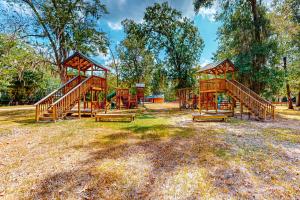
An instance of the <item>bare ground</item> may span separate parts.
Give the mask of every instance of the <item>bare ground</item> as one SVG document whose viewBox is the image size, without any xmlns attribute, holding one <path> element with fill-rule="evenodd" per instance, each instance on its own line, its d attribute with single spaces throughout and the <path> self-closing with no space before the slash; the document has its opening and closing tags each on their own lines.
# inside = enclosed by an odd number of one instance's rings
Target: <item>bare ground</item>
<svg viewBox="0 0 300 200">
<path fill-rule="evenodd" d="M 190 111 L 178 111 L 175 104 L 149 104 L 147 110 L 139 109 L 136 121 L 129 123 L 116 122 L 96 123 L 93 119 L 87 118 L 79 120 L 68 120 L 55 123 L 34 123 L 34 110 L 4 110 L 0 112 L 0 199 L 180 199 L 300 199 L 300 111 L 289 111 L 283 108 L 278 109 L 277 120 L 264 122 L 242 120 L 234 118 L 227 123 L 215 122 L 192 123 Z"/>
</svg>

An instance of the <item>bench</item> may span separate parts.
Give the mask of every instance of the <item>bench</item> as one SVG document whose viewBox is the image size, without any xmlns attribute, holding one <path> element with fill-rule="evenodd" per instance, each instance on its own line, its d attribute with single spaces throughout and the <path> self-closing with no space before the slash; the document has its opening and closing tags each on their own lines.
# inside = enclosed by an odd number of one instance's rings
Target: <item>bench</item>
<svg viewBox="0 0 300 200">
<path fill-rule="evenodd" d="M 128 114 L 118 113 L 120 114 L 115 113 L 113 114 L 96 114 L 95 117 L 96 122 L 105 121 L 112 121 L 109 119 L 117 119 L 123 121 L 130 121 L 128 122 L 134 121 L 135 117 L 135 114 Z"/>
<path fill-rule="evenodd" d="M 192 117 L 193 121 L 198 121 L 203 120 L 201 121 L 210 120 L 218 120 L 227 121 L 227 118 L 229 118 L 225 115 L 217 114 L 219 115 L 205 115 L 197 114 L 193 114 Z"/>
</svg>

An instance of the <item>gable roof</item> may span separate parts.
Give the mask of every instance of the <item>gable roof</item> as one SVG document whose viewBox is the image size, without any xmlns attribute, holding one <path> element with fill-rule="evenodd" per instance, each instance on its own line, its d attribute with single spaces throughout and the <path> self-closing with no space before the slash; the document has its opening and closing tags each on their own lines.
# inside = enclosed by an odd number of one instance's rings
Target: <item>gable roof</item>
<svg viewBox="0 0 300 200">
<path fill-rule="evenodd" d="M 109 71 L 110 70 L 104 67 L 96 61 L 93 59 L 80 52 L 75 52 L 65 60 L 62 63 L 63 66 L 66 67 L 70 67 L 76 69 L 78 69 L 79 62 L 77 61 L 80 61 L 80 69 L 81 71 L 85 71 L 91 67 L 94 66 L 101 69 L 101 70 L 105 71 Z"/>
<path fill-rule="evenodd" d="M 228 59 L 224 59 L 224 60 L 211 63 L 205 66 L 196 72 L 198 73 L 213 74 L 215 75 L 224 74 L 226 70 L 226 72 L 231 72 L 235 71 L 235 68 L 233 63 Z"/>
</svg>

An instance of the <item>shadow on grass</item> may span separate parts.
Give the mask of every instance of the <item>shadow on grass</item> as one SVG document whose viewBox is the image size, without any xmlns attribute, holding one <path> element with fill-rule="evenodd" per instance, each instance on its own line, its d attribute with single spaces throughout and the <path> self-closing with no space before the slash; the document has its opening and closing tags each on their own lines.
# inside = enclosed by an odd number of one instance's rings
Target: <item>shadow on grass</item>
<svg viewBox="0 0 300 200">
<path fill-rule="evenodd" d="M 212 183 L 214 191 L 223 191 L 225 200 L 231 197 L 243 199 L 249 199 L 253 198 L 253 193 L 256 192 L 255 183 L 249 181 L 252 177 L 249 178 L 250 174 L 256 179 L 266 184 L 270 184 L 264 181 L 265 175 L 271 172 L 272 168 L 265 168 L 266 172 L 263 176 L 256 173 L 261 170 L 259 165 L 268 154 L 264 152 L 268 145 L 259 145 L 257 151 L 264 155 L 251 156 L 247 154 L 241 156 L 241 162 L 247 162 L 248 166 L 241 168 L 232 164 L 236 155 L 233 155 L 231 146 L 220 139 L 218 134 L 209 134 L 211 130 L 196 130 L 186 127 L 178 127 L 170 125 L 160 124 L 149 125 L 137 124 L 131 126 L 121 128 L 121 132 L 100 136 L 95 141 L 82 145 L 73 146 L 72 149 L 88 152 L 88 156 L 82 162 L 77 162 L 75 167 L 59 172 L 53 173 L 39 181 L 33 190 L 30 191 L 28 199 L 65 199 L 69 198 L 86 199 L 152 199 L 148 195 L 155 191 L 156 189 L 160 190 L 162 185 L 156 185 L 157 181 L 171 177 L 173 172 L 181 168 L 193 166 L 209 171 L 210 180 L 204 180 Z M 131 158 L 141 154 L 146 154 L 152 170 L 143 177 L 146 181 L 141 183 L 138 187 L 133 187 L 128 182 L 125 176 L 136 176 L 136 174 L 128 172 L 124 173 L 114 169 L 119 165 L 120 160 L 128 162 L 129 165 L 134 168 L 136 163 L 132 162 Z M 108 163 L 108 171 L 97 170 L 102 163 Z M 199 194 L 191 194 L 190 200 L 200 198 Z M 138 139 L 133 143 L 127 143 L 128 138 Z M 237 149 L 245 149 L 245 144 Z M 201 134 L 193 137 L 196 131 Z M 159 140 L 163 138 L 168 138 L 168 140 Z M 269 163 L 262 163 L 267 167 Z M 270 198 L 277 197 L 270 194 Z M 248 144 L 253 148 L 253 143 Z M 167 114 L 164 110 L 161 114 Z M 280 177 L 278 180 L 285 179 Z M 241 144 L 246 141 L 240 141 Z"/>
<path fill-rule="evenodd" d="M 13 110 L 11 111 L 0 111 L 0 121 L 3 121 L 3 123 L 8 122 L 6 123 L 13 122 L 24 125 L 36 123 L 35 122 L 34 110 Z"/>
<path fill-rule="evenodd" d="M 149 174 L 159 174 L 168 172 L 169 173 L 181 166 L 185 165 L 190 162 L 191 156 L 188 152 L 184 151 L 184 148 L 192 148 L 188 145 L 183 145 L 177 139 L 166 142 L 154 141 L 145 141 L 130 145 L 126 144 L 116 145 L 95 151 L 91 152 L 87 159 L 80 163 L 72 170 L 59 172 L 46 177 L 36 185 L 35 189 L 31 191 L 27 199 L 38 199 L 61 198 L 59 199 L 69 198 L 73 195 L 77 196 L 77 198 L 96 199 L 100 198 L 109 199 L 114 199 L 119 196 L 122 199 L 142 199 L 148 197 L 143 194 L 150 194 L 154 188 L 145 183 L 139 188 L 134 188 L 130 187 L 130 183 L 126 183 L 126 178 L 122 172 L 114 170 L 104 171 L 96 171 L 98 165 L 103 161 L 112 160 L 112 163 L 118 162 L 118 159 L 125 159 L 132 156 L 138 155 L 141 148 L 150 155 L 149 159 L 153 166 L 153 171 Z M 96 145 L 94 144 L 89 144 L 81 148 L 86 148 Z M 145 178 L 154 184 L 154 179 L 149 180 L 150 176 Z M 114 138 L 113 136 L 109 136 L 109 138 Z"/>
<path fill-rule="evenodd" d="M 127 127 L 124 128 L 124 130 L 133 132 L 134 134 L 138 134 L 141 140 L 142 139 L 157 139 L 173 137 L 190 137 L 194 135 L 195 134 L 195 130 L 193 128 L 179 127 L 174 126 L 170 125 L 159 124 L 157 125 L 135 125 Z"/>
</svg>

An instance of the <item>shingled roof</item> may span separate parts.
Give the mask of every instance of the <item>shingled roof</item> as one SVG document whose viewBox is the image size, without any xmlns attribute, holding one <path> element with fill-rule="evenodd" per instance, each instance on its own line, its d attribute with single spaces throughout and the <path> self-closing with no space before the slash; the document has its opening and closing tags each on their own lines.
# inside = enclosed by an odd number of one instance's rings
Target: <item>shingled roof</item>
<svg viewBox="0 0 300 200">
<path fill-rule="evenodd" d="M 197 73 L 214 74 L 216 75 L 223 74 L 224 74 L 226 70 L 226 72 L 234 72 L 235 70 L 234 64 L 228 59 L 224 59 L 226 60 L 219 61 L 212 63 L 209 64 L 205 66 L 199 70 L 198 69 Z"/>
</svg>

